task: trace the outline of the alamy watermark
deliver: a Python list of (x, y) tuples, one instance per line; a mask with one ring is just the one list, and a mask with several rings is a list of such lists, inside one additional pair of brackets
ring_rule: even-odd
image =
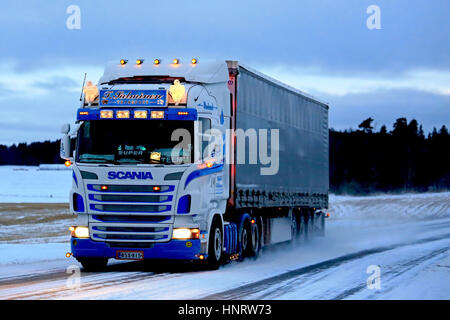
[(367, 7), (366, 13), (370, 15), (367, 19), (366, 21), (366, 25), (369, 30), (373, 30), (377, 29), (377, 30), (381, 29), (381, 10), (379, 6), (375, 5), (369, 5), (371, 6)]
[(76, 265), (71, 265), (67, 267), (66, 272), (69, 276), (67, 280), (66, 281), (66, 287), (69, 289), (76, 290), (80, 289), (81, 285), (81, 274), (80, 267)]
[(79, 6), (77, 5), (71, 5), (67, 7), (66, 12), (69, 15), (66, 20), (66, 27), (70, 30), (77, 30), (81, 29), (81, 10)]
[[(260, 175), (274, 175), (278, 173), (279, 167), (280, 136), (279, 129), (255, 129), (251, 128), (246, 130), (240, 129), (234, 130), (228, 129), (223, 132), (217, 129), (209, 129), (203, 132), (199, 137), (199, 147), (193, 149), (196, 150), (195, 158), (195, 162), (199, 162), (212, 161), (216, 163), (235, 164), (261, 164), (260, 171)], [(174, 164), (191, 163), (190, 152), (192, 148), (192, 138), (189, 131), (183, 128), (174, 130), (171, 136), (171, 140), (180, 142), (172, 149), (171, 157)], [(235, 145), (236, 155), (236, 159), (230, 149), (230, 145)], [(184, 157), (179, 156), (181, 150), (183, 150)], [(202, 132), (201, 127), (198, 131)]]
[(367, 278), (366, 284), (368, 289), (371, 290), (380, 290), (381, 288), (381, 267), (377, 265), (369, 265), (367, 268), (366, 273), (371, 275)]

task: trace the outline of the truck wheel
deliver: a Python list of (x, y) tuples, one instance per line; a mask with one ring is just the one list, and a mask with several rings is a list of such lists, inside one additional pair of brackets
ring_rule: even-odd
[(222, 230), (220, 220), (215, 217), (211, 227), (208, 248), (208, 252), (207, 265), (208, 269), (214, 270), (218, 268), (222, 261), (223, 257), (223, 253)]
[(83, 271), (88, 272), (102, 271), (106, 267), (108, 260), (108, 258), (87, 257), (82, 257), (84, 258), (77, 258), (77, 260), (81, 263), (83, 267)]
[(246, 257), (252, 256), (252, 229), (249, 221), (247, 219), (244, 223), (240, 236), (240, 240), (239, 243), (240, 247), (239, 254), (239, 260), (242, 261)]
[(255, 223), (251, 224), (251, 241), (250, 256), (256, 258), (260, 255), (261, 249), (261, 241), (260, 228), (258, 222), (259, 219), (255, 218)]

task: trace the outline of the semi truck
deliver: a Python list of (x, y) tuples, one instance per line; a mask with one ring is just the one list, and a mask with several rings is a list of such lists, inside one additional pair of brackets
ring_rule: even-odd
[(75, 124), (62, 125), (61, 156), (74, 171), (70, 198), (70, 210), (76, 217), (71, 228), (71, 254), (79, 261), (85, 270), (102, 270), (110, 259), (141, 260), (161, 259), (195, 261), (213, 269), (227, 261), (258, 256), (265, 245), (309, 238), (313, 235), (324, 235), (328, 204), (329, 170), (328, 104), (236, 61), (211, 61), (172, 59), (134, 60), (121, 59), (107, 64), (103, 75), (95, 86), (91, 81), (83, 88)]

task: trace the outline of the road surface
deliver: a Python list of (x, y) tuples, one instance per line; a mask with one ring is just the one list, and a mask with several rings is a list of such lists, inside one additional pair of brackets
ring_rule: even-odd
[[(74, 258), (55, 258), (53, 251), (49, 250), (47, 260), (35, 259), (46, 255), (46, 250), (56, 244), (38, 242), (33, 245), (26, 236), (24, 242), (7, 235), (11, 240), (6, 244), (0, 244), (0, 254), (5, 251), (7, 256), (19, 255), (22, 249), (35, 258), (22, 261), (12, 258), (1, 265), (0, 282), (0, 299), (450, 299), (450, 218), (416, 219), (355, 219), (341, 213), (339, 217), (329, 219), (326, 238), (315, 238), (310, 243), (278, 245), (265, 250), (259, 259), (230, 263), (215, 271), (202, 271), (192, 264), (169, 264), (133, 262), (111, 262), (104, 272), (84, 273)], [(380, 286), (370, 289), (367, 285), (368, 278), (374, 275), (373, 268), (380, 271), (375, 283)], [(55, 251), (63, 254), (64, 242), (55, 247)], [(56, 204), (53, 210), (62, 210)], [(68, 216), (60, 216), (64, 221)]]

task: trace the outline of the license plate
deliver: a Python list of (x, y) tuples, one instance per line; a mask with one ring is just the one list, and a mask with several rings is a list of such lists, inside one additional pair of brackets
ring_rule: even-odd
[(143, 260), (144, 258), (144, 256), (143, 251), (133, 250), (117, 250), (116, 253), (116, 259), (125, 260)]

